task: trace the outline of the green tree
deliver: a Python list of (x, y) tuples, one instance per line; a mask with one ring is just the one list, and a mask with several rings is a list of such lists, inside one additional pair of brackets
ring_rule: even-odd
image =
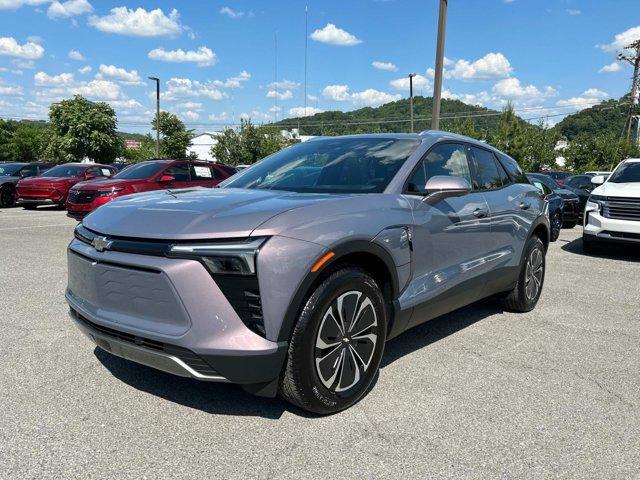
[[(160, 153), (161, 157), (174, 159), (185, 158), (187, 147), (191, 145), (191, 139), (193, 135), (193, 131), (187, 129), (182, 121), (176, 115), (163, 111), (160, 114), (160, 132), (161, 136), (160, 149)], [(152, 125), (152, 129), (156, 131), (157, 125), (157, 121), (155, 116)]]
[(0, 161), (16, 161), (18, 153), (13, 142), (13, 138), (15, 134), (16, 126), (16, 122), (7, 121), (0, 119)]
[(557, 154), (555, 150), (555, 146), (560, 136), (557, 131), (549, 128), (542, 120), (535, 128), (527, 128), (522, 130), (523, 144), (522, 158), (519, 160), (523, 168), (528, 171), (539, 171), (544, 168), (550, 168), (554, 167)]
[(283, 137), (277, 129), (273, 127), (257, 126), (253, 125), (250, 120), (241, 120), (241, 125), (239, 130), (228, 128), (223, 131), (217, 138), (218, 142), (211, 148), (211, 153), (219, 162), (231, 165), (252, 164), (261, 159), (276, 152), (289, 145), (291, 143)]
[(140, 140), (141, 144), (140, 148), (128, 148), (125, 146), (123, 150), (123, 156), (127, 161), (129, 163), (137, 163), (155, 158), (156, 157), (155, 148), (155, 139), (153, 139), (149, 133)]
[(16, 160), (23, 162), (30, 162), (38, 160), (42, 157), (51, 137), (51, 132), (49, 128), (35, 128), (27, 124), (19, 124), (13, 135), (12, 142), (17, 156)]
[(609, 170), (613, 168), (622, 160), (626, 158), (640, 156), (640, 148), (632, 143), (625, 140), (615, 133), (608, 133), (597, 135), (593, 135), (586, 133), (580, 133), (573, 138), (569, 143), (563, 154), (566, 160), (567, 167), (576, 172), (581, 172), (589, 170)]
[(73, 98), (51, 105), (49, 114), (51, 129), (51, 136), (44, 155), (49, 159), (61, 161), (78, 161), (86, 158), (101, 163), (112, 163), (122, 151), (122, 142), (116, 131), (117, 118), (113, 109), (107, 104), (103, 102), (91, 102), (81, 96), (77, 95)]

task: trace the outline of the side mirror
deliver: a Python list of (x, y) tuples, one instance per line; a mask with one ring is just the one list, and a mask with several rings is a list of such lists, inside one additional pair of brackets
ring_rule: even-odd
[(597, 175), (591, 178), (591, 183), (594, 185), (602, 185), (605, 181), (605, 176), (603, 175)]
[(160, 177), (159, 182), (171, 182), (175, 180), (175, 177), (171, 175), (165, 174)]
[(444, 198), (452, 196), (459, 196), (467, 194), (471, 191), (471, 186), (467, 180), (461, 177), (453, 176), (433, 176), (426, 182), (425, 189), (429, 197), (436, 196), (439, 198)]

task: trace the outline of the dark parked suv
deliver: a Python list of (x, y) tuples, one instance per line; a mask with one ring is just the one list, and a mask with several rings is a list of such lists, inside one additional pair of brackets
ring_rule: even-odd
[(31, 163), (9, 162), (2, 162), (0, 165), (0, 207), (4, 208), (14, 206), (16, 201), (16, 186), (21, 179), (40, 175), (52, 167), (51, 164), (36, 162)]
[(320, 138), (286, 148), (235, 175), (215, 189), (186, 189), (135, 194), (111, 201), (84, 218), (68, 248), (68, 285), (66, 296), (74, 322), (100, 348), (127, 359), (178, 375), (206, 381), (231, 381), (258, 395), (272, 396), (278, 394), (305, 409), (325, 415), (349, 407), (367, 392), (378, 372), (386, 341), (423, 322), (488, 296), (499, 295), (506, 309), (523, 312), (534, 308), (542, 291), (549, 231), (545, 200), (511, 158), (489, 146), (469, 138), (431, 130), (418, 135), (388, 134)]

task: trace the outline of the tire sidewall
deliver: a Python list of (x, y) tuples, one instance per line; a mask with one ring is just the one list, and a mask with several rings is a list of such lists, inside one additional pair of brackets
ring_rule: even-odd
[[(387, 316), (384, 300), (379, 288), (373, 279), (363, 271), (355, 268), (340, 270), (332, 274), (315, 290), (306, 303), (294, 332), (292, 343), (296, 347), (289, 350), (290, 361), (295, 362), (296, 384), (305, 395), (306, 407), (318, 413), (334, 413), (349, 407), (363, 397), (369, 389), (377, 374), (384, 350), (384, 344), (386, 340)], [(338, 394), (326, 388), (319, 378), (315, 364), (315, 344), (322, 318), (331, 304), (338, 296), (352, 290), (359, 290), (370, 298), (376, 311), (378, 321), (376, 346), (369, 368), (361, 380), (353, 388)]]
[[(536, 305), (542, 293), (546, 274), (546, 252), (542, 240), (536, 236), (532, 236), (527, 242), (521, 268), (518, 285), (518, 293), (524, 304), (526, 311), (532, 310)], [(532, 252), (536, 247), (539, 248), (542, 253), (542, 259), (543, 273), (539, 290), (535, 298), (530, 300), (527, 296), (525, 291), (526, 285), (526, 268), (527, 262)]]

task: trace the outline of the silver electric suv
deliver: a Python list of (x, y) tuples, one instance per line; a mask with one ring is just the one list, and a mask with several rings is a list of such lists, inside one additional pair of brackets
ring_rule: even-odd
[(281, 396), (302, 408), (325, 415), (352, 406), (367, 392), (378, 371), (386, 341), (421, 323), (488, 296), (499, 295), (506, 308), (520, 312), (534, 309), (542, 290), (549, 233), (544, 200), (513, 159), (482, 142), (445, 132), (430, 131), (419, 134), (385, 134), (319, 138), (284, 149), (235, 175), (213, 190), (197, 188), (137, 194), (113, 200), (85, 217), (68, 249), (68, 285), (66, 296), (74, 323), (101, 348), (115, 355), (174, 374), (202, 380), (235, 382), (256, 395)]

